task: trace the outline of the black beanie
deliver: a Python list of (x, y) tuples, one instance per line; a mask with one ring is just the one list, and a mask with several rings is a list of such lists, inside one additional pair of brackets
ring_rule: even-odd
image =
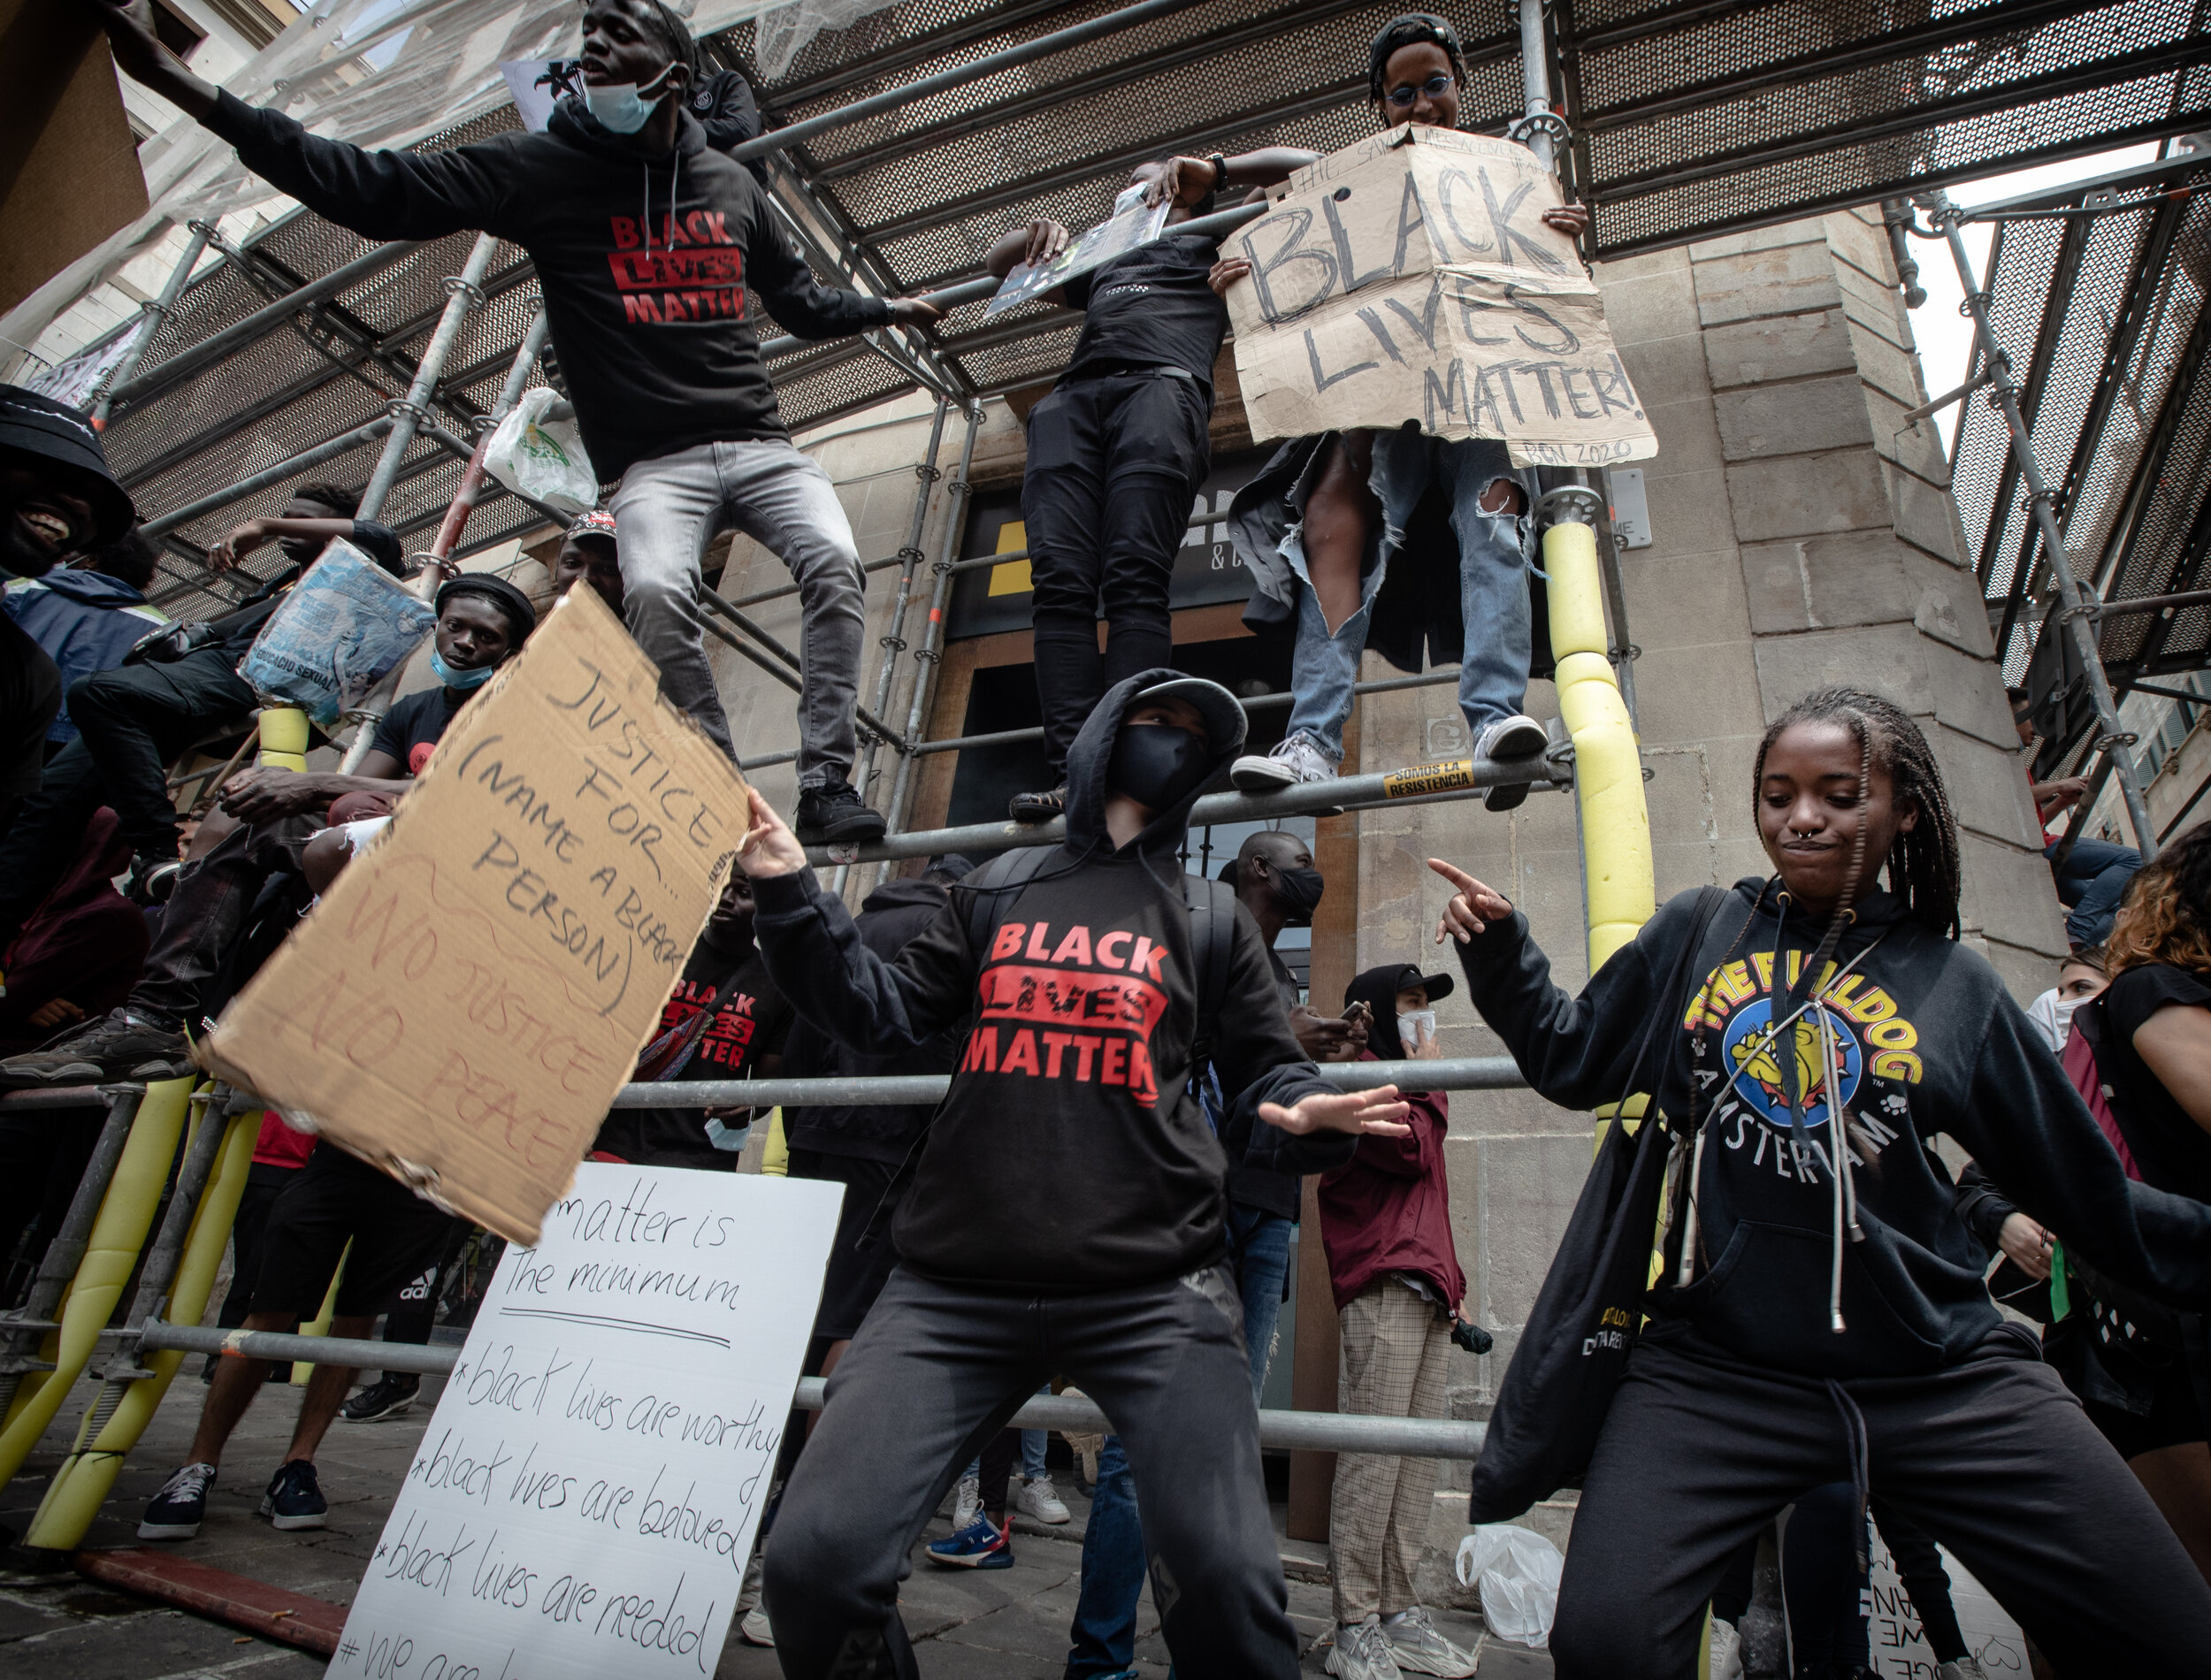
[(528, 596), (510, 581), (490, 573), (471, 573), (455, 577), (443, 584), (437, 592), (435, 605), (440, 613), (449, 599), (458, 594), (474, 594), (488, 599), (507, 616), (512, 628), (510, 647), (518, 648), (536, 627), (536, 612)]

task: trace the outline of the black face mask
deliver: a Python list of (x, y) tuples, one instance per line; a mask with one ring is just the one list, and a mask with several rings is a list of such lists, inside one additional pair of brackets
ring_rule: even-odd
[(1159, 724), (1124, 724), (1119, 729), (1107, 768), (1107, 786), (1156, 813), (1171, 808), (1197, 787), (1207, 773), (1212, 757), (1204, 741), (1182, 729)]
[(1274, 867), (1276, 897), (1286, 911), (1285, 926), (1309, 927), (1326, 888), (1320, 871), (1315, 868)]

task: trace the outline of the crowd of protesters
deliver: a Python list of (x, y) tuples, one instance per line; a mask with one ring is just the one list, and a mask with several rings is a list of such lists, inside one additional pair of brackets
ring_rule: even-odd
[[(363, 152), (201, 82), (159, 46), (145, 0), (104, 0), (117, 63), (235, 147), (241, 161), (326, 218), (375, 240), (485, 229), (528, 250), (605, 503), (561, 541), (541, 598), (494, 572), (451, 571), (436, 588), (429, 683), (393, 704), (352, 772), (253, 767), (180, 811), (168, 774), (193, 752), (242, 737), (261, 698), (238, 674), (264, 625), (337, 541), (402, 574), (402, 540), (340, 484), (300, 484), (274, 515), (243, 520), (210, 551), (218, 569), (273, 543), (285, 561), (233, 614), (172, 625), (146, 598), (158, 551), (76, 411), (0, 386), (0, 1087), (56, 1087), (189, 1073), (198, 1024), (219, 1012), (435, 764), (439, 742), (484, 683), (579, 584), (624, 617), (664, 691), (732, 759), (738, 752), (699, 638), (707, 545), (736, 529), (790, 568), (803, 607), (798, 798), (790, 822), (754, 790), (730, 879), (667, 999), (632, 1078), (640, 1084), (772, 1075), (950, 1075), (936, 1112), (815, 1104), (780, 1111), (790, 1174), (845, 1187), (806, 1369), (829, 1377), (829, 1406), (786, 1435), (738, 1626), (793, 1676), (913, 1675), (898, 1590), (918, 1556), (945, 1569), (1014, 1565), (1014, 1513), (1067, 1523), (1041, 1436), (1008, 1428), (1023, 1401), (1063, 1380), (1110, 1420), (1095, 1462), (1067, 1680), (1128, 1680), (1147, 1579), (1177, 1670), (1284, 1676), (1300, 1663), (1259, 1454), (1294, 1228), (1309, 1204), (1339, 1326), (1340, 1410), (1419, 1419), (1450, 1415), (1454, 1347), (1487, 1351), (1469, 1322), (1450, 1197), (1450, 1101), (1414, 1079), (1351, 1094), (1322, 1065), (1439, 1056), (1440, 1005), (1460, 999), (1552, 1103), (1615, 1117), (1517, 1351), (1503, 1371), (1470, 1514), (1509, 1521), (1565, 1485), (1581, 1489), (1551, 1637), (1558, 1673), (1679, 1679), (1711, 1619), (1721, 1667), (1745, 1610), (1752, 1559), (1778, 1512), (1796, 1674), (1867, 1673), (1868, 1525), (1878, 1527), (1947, 1680), (1978, 1673), (1950, 1602), (1945, 1556), (1971, 1569), (2062, 1675), (2191, 1672), (2211, 1649), (2211, 824), (2136, 853), (2054, 830), (2045, 836), (2074, 949), (2024, 1011), (1961, 938), (1962, 857), (1949, 798), (1917, 724), (1873, 692), (1825, 688), (1772, 723), (1747, 794), (1773, 870), (1660, 911), (1576, 996), (1507, 897), (1455, 863), (1430, 863), (1450, 894), (1436, 933), (1457, 974), (1396, 958), (1331, 999), (1305, 997), (1275, 948), (1329, 885), (1304, 840), (1280, 830), (1247, 838), (1215, 880), (1187, 872), (1188, 826), (1206, 790), (1266, 792), (1335, 775), (1360, 653), (1457, 661), (1476, 754), (1509, 764), (1542, 751), (1525, 711), (1531, 478), (1493, 441), (1345, 431), (1288, 443), (1237, 500), (1238, 552), (1256, 580), (1250, 620), (1289, 633), (1291, 722), (1283, 741), (1248, 753), (1243, 705), (1171, 666), (1167, 576), (1206, 464), (1213, 368), (1245, 264), (1176, 228), (1316, 155), (1288, 147), (1139, 165), (1162, 236), (1075, 279), (1051, 298), (1084, 322), (1071, 366), (1030, 417), (1023, 505), (1048, 780), (1011, 813), (1066, 832), (978, 863), (953, 855), (878, 886), (855, 915), (807, 867), (807, 846), (879, 837), (884, 820), (851, 783), (865, 575), (835, 487), (785, 431), (735, 279), (685, 305), (624, 289), (613, 245), (723, 247), (783, 325), (804, 336), (927, 324), (922, 302), (822, 286), (777, 227), (761, 177), (724, 154), (756, 131), (751, 94), (656, 0), (588, 0), (583, 90), (540, 133), (443, 152)], [(270, 1119), (254, 1152), (220, 1322), (288, 1332), (325, 1307), (334, 1335), (427, 1338), (465, 1226), (343, 1151)], [(1440, 1466), (1434, 1460), (1345, 1454), (1330, 1501), (1334, 1625), (1325, 1661), (1340, 1680), (1476, 1671), (1419, 1601)], [(401, 1415), (417, 1381), (318, 1364), (261, 1513), (280, 1530), (325, 1521), (315, 1452), (333, 1423)], [(1376, 36), (1366, 67), (1376, 123), (1456, 126), (1468, 75), (1457, 33), (1413, 13)], [(211, 1360), (187, 1460), (146, 1507), (144, 1539), (190, 1539), (237, 1425), (272, 1374), (269, 1361)], [(762, 1117), (745, 1109), (626, 1108), (608, 1113), (590, 1158), (731, 1172)], [(0, 1254), (42, 1230), (84, 1168), (82, 1130), (0, 1113)], [(1121, 1003), (1094, 1037), (1040, 1031), (1037, 966)], [(989, 254), (999, 275), (1067, 241), (1048, 218), (1016, 226)], [(1448, 502), (1450, 545), (1405, 540), (1414, 506)], [(1048, 1224), (1005, 1218), (1042, 1186), (1078, 1185)], [(2052, 823), (2087, 790), (2028, 775)]]

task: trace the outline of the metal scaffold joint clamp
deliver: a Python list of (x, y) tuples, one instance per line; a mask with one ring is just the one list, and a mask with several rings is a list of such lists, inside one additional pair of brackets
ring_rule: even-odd
[(1538, 530), (1563, 523), (1595, 525), (1604, 510), (1604, 500), (1596, 491), (1586, 485), (1566, 485), (1548, 491), (1538, 498), (1534, 508)]
[(1544, 111), (1526, 115), (1511, 121), (1506, 130), (1506, 138), (1524, 144), (1538, 134), (1547, 136), (1559, 148), (1570, 142), (1572, 131), (1567, 122), (1555, 111)]
[(486, 300), (486, 294), (479, 285), (462, 276), (448, 276), (442, 283), (448, 294), (465, 296), (471, 309), (482, 308)]

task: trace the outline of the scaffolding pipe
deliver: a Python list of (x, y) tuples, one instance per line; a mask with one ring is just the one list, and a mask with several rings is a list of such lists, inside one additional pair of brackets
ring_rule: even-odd
[[(1403, 770), (1305, 783), (1260, 796), (1223, 792), (1198, 799), (1190, 814), (1189, 826), (1260, 821), (1292, 815), (1327, 814), (1437, 793), (1457, 793), (1514, 784), (1566, 787), (1572, 784), (1573, 771), (1545, 756), (1508, 760), (1467, 759), (1421, 765)], [(1067, 837), (1065, 817), (1049, 822), (985, 824), (909, 833), (894, 832), (860, 847), (855, 862), (926, 857), (946, 852), (991, 853), (1013, 848), (1059, 844)], [(806, 855), (815, 864), (838, 861), (822, 847), (809, 847)]]
[(394, 265), (418, 249), (424, 242), (405, 241), (386, 243), (314, 280), (127, 381), (119, 381), (110, 394), (110, 404), (123, 404), (144, 400), (279, 328), (297, 311), (314, 306)]
[(490, 414), (478, 419), (477, 439), (449, 508), (430, 550), (431, 557), (451, 575), (446, 564), (476, 506), (486, 475), (485, 462), (489, 443), (496, 429), (517, 402), (549, 334), (547, 318), (540, 307), (525, 332), (502, 390)]
[[(716, 592), (701, 587), (701, 604), (729, 620), (799, 676), (803, 676), (802, 659), (772, 634)], [(871, 708), (854, 704), (854, 714), (859, 722), (903, 755), (906, 750), (905, 743)], [(724, 634), (721, 639), (749, 654), (754, 651)], [(787, 685), (802, 692), (799, 681), (786, 679)], [(755, 660), (772, 670), (764, 660)]]
[(1931, 223), (1949, 245), (1963, 297), (1962, 308), (1974, 325), (1993, 401), (2003, 416), (2049, 566), (2062, 599), (2063, 631), (2072, 638), (2103, 736), (2096, 746), (2109, 752), (2141, 859), (2146, 864), (2156, 855), (2156, 835), (2131, 755), (2115, 750), (2135, 739), (2123, 729), (2115, 697), (2101, 660), (2091, 619), (2096, 606), (2085, 598), (2054, 512), (2054, 494), (2043, 477), (2030, 431), (2023, 417), (2010, 361), (1988, 317), (1988, 294), (1980, 289), (1962, 233), (1960, 213), (1945, 191), (1939, 189), (1919, 199), (1929, 209)]
[[(973, 458), (983, 416), (980, 405), (967, 410), (968, 428), (957, 475), (946, 487), (947, 503), (940, 556), (936, 565), (930, 607), (923, 626), (921, 646), (915, 651), (917, 669), (910, 697), (905, 738), (909, 745), (919, 741), (937, 678), (946, 606), (950, 591), (949, 567), (961, 538)], [(888, 826), (886, 841), (900, 833), (912, 796), (915, 755), (910, 752), (900, 755), (891, 798), (884, 810)]]
[(157, 297), (143, 306), (143, 317), (130, 344), (115, 365), (96, 382), (89, 419), (95, 431), (103, 431), (113, 403), (112, 390), (129, 382), (192, 277), (194, 269), (215, 234), (213, 225), (196, 221), (190, 224), (191, 236), (184, 255), (170, 274)]
[(376, 520), (419, 427), (428, 419), (428, 409), (451, 348), (470, 310), (483, 302), (482, 281), (499, 243), (493, 234), (479, 233), (459, 275), (444, 282), (449, 295), (438, 325), (417, 364), (416, 376), (405, 398), (392, 405), (394, 425), (379, 463), (362, 495), (357, 518)]
[(140, 529), (144, 535), (157, 538), (192, 522), (296, 477), (309, 469), (359, 448), (384, 435), (394, 424), (392, 416), (386, 415), (300, 453), (224, 488), (144, 523)]
[(1548, 73), (1545, 29), (1543, 14), (1545, 0), (1514, 0), (1520, 40), (1525, 107), (1525, 142), (1547, 170), (1556, 169), (1554, 137), (1560, 125), (1552, 114)]
[[(788, 598), (799, 592), (799, 585), (793, 582), (773, 588), (729, 599), (731, 606), (741, 608), (750, 607)], [(866, 576), (901, 564), (899, 558), (894, 557), (863, 563), (861, 569)]]

